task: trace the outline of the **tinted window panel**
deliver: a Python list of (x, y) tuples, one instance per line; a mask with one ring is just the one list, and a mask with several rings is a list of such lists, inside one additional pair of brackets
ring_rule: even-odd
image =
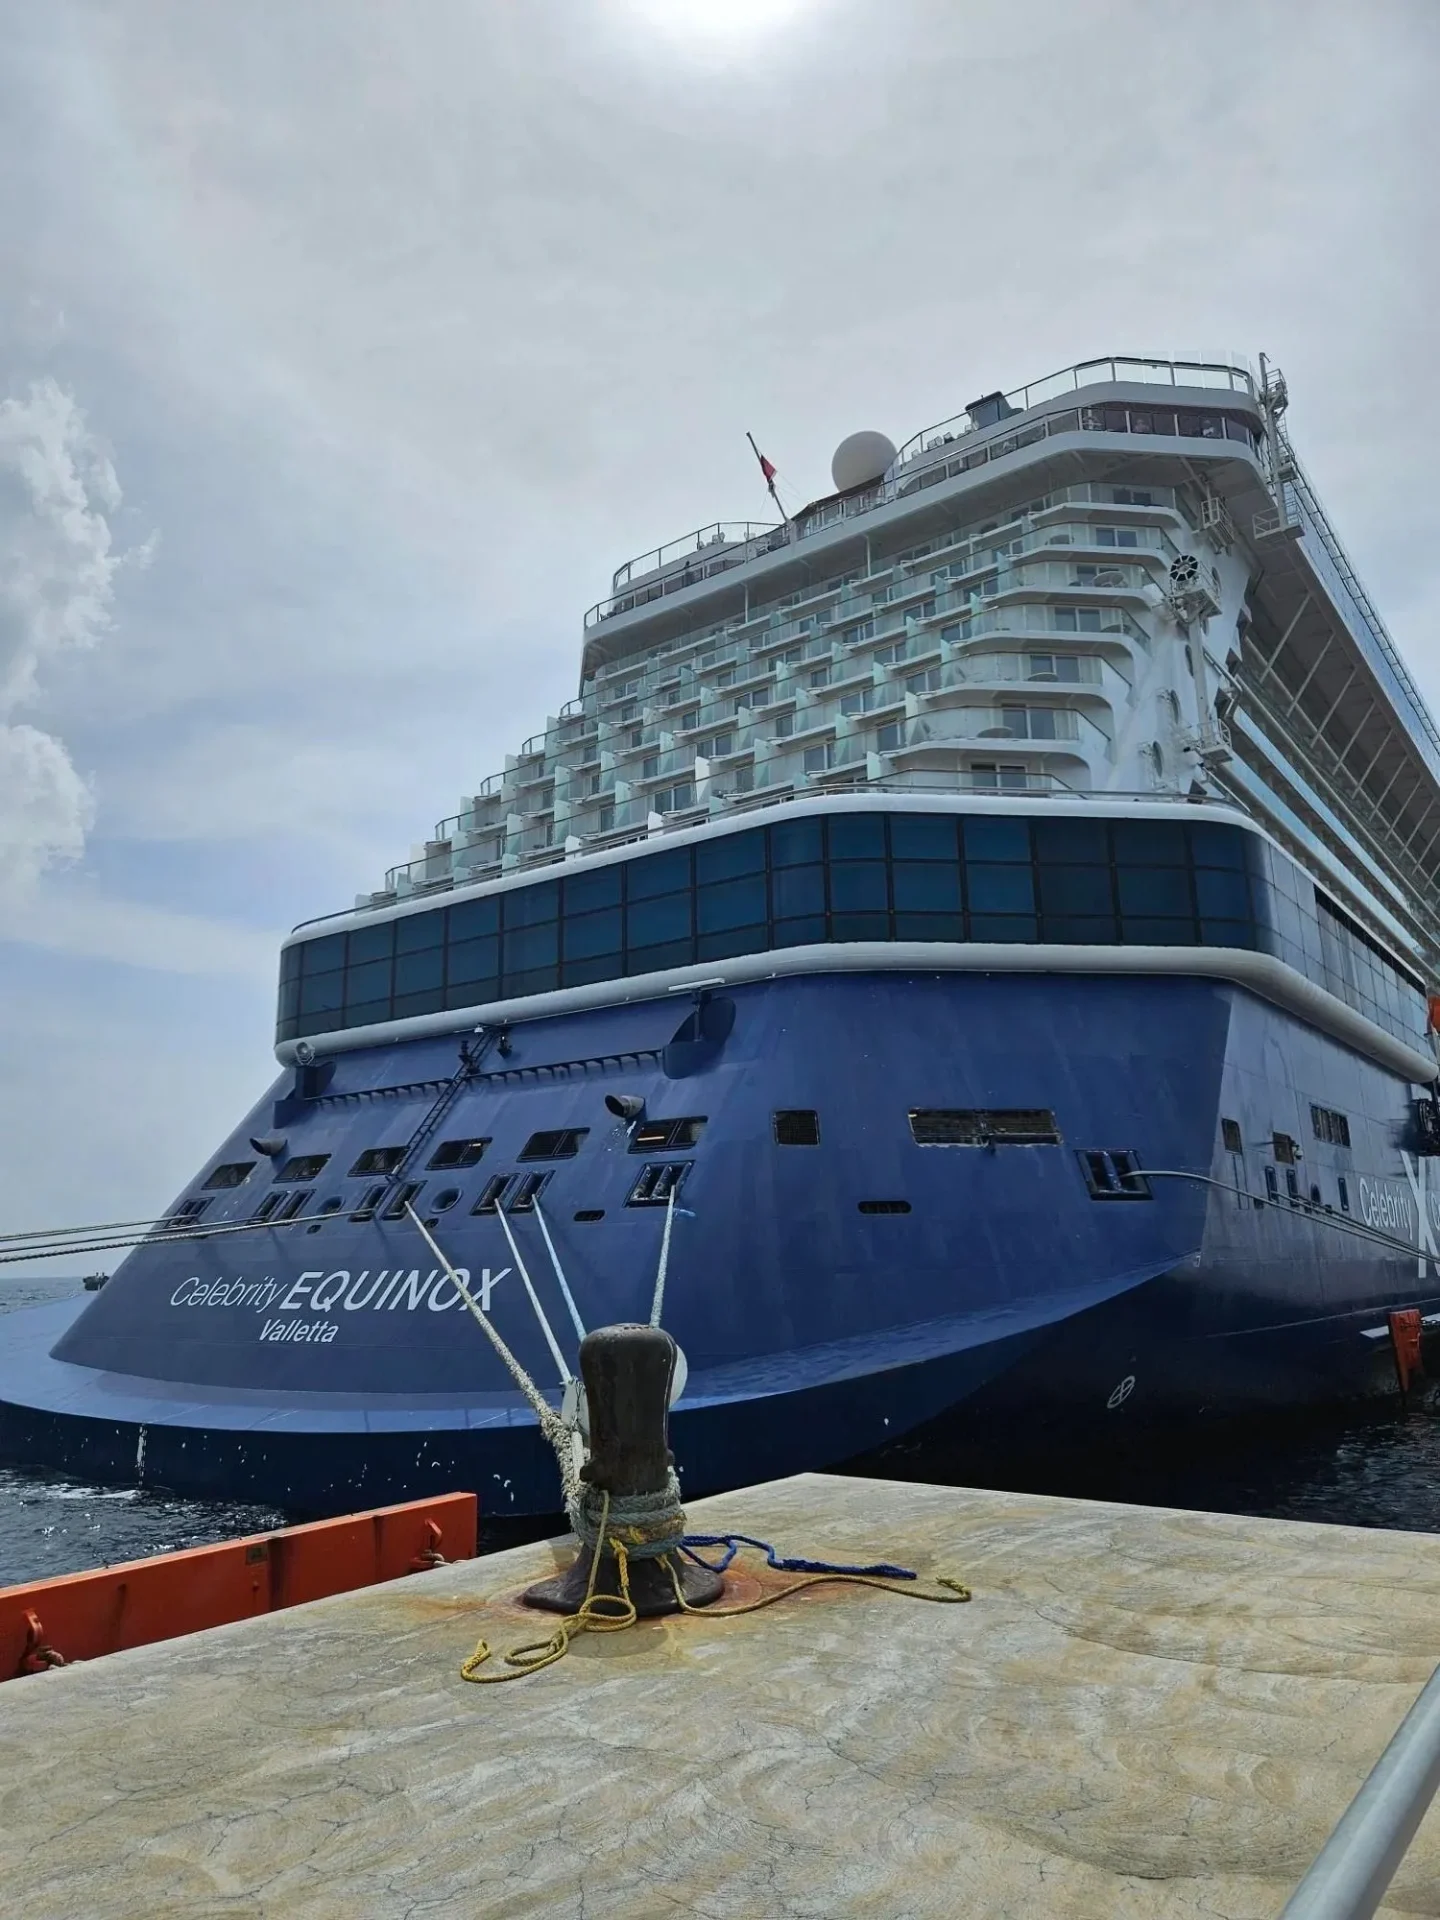
[(553, 921), (549, 924), (507, 929), (504, 938), (504, 969), (506, 974), (554, 965), (558, 958), (558, 928)]
[(885, 819), (879, 814), (854, 814), (831, 818), (828, 824), (830, 859), (835, 860), (883, 858), (885, 853)]
[(561, 985), (568, 986), (582, 985), (619, 977), (623, 971), (619, 952), (608, 952), (585, 958), (573, 957), (567, 954), (561, 969)]
[(338, 1010), (342, 1003), (344, 972), (336, 971), (313, 977), (307, 977), (301, 982), (300, 1009), (302, 1014)]
[(345, 1015), (345, 1026), (350, 1027), (358, 1027), (377, 1023), (388, 1020), (391, 1016), (391, 1000), (387, 998), (370, 1003), (351, 1005), (347, 1003)]
[[(836, 913), (866, 911), (883, 913), (888, 905), (886, 866), (882, 861), (849, 861), (832, 864), (830, 875), (831, 906)], [(886, 937), (882, 934), (849, 937)]]
[(765, 927), (758, 925), (698, 934), (696, 945), (696, 957), (701, 960), (717, 959), (763, 950), (768, 944)]
[(439, 988), (442, 980), (443, 954), (439, 948), (422, 952), (397, 954), (395, 965), (395, 991), (397, 995), (410, 994), (424, 989)]
[(1206, 919), (1201, 922), (1201, 939), (1203, 944), (1215, 946), (1229, 946), (1250, 949), (1256, 948), (1258, 944), (1253, 924), (1243, 920)]
[(901, 814), (891, 817), (890, 828), (892, 857), (898, 861), (955, 861), (957, 857), (957, 835), (955, 818), (914, 814)]
[(630, 946), (627, 951), (626, 974), (632, 975), (660, 970), (671, 967), (689, 964), (694, 958), (693, 941), (687, 939), (643, 947)]
[(1249, 885), (1245, 874), (1239, 871), (1196, 869), (1195, 886), (1199, 910), (1202, 915), (1221, 918), (1248, 918), (1250, 913)]
[(1184, 833), (1180, 824), (1156, 820), (1120, 820), (1113, 824), (1115, 858), (1119, 864), (1184, 866), (1187, 858)]
[(396, 951), (400, 953), (432, 949), (444, 943), (445, 915), (442, 910), (410, 915), (395, 923)]
[[(1029, 867), (992, 865), (973, 868), (967, 873), (971, 912), (978, 915), (1024, 913), (1034, 909), (1032, 872)], [(1034, 938), (1033, 930), (1030, 935), (997, 936), (997, 937)]]
[(566, 958), (589, 958), (602, 953), (619, 953), (622, 937), (622, 917), (619, 907), (609, 910), (568, 917), (564, 924), (564, 942)]
[(401, 995), (397, 993), (393, 1003), (394, 1018), (404, 1018), (441, 1010), (444, 1001), (439, 988)]
[(702, 888), (708, 883), (737, 876), (763, 872), (765, 863), (765, 845), (763, 833), (756, 831), (727, 836), (714, 842), (697, 846), (695, 850), (696, 885)]
[(1190, 877), (1183, 869), (1151, 868), (1122, 869), (1118, 873), (1120, 908), (1125, 915), (1188, 916), (1193, 912), (1190, 891)]
[(630, 865), (627, 876), (627, 894), (630, 901), (673, 892), (689, 887), (691, 879), (690, 856), (688, 849), (679, 849), (664, 854), (648, 856), (637, 860)]
[(772, 875), (773, 910), (777, 919), (824, 912), (825, 903), (824, 870), (820, 865), (777, 869)]
[(1041, 868), (1040, 879), (1041, 903), (1047, 914), (1113, 915), (1110, 867), (1078, 866)]
[(1034, 825), (1037, 858), (1046, 863), (1107, 863), (1109, 858), (1108, 834), (1106, 822), (1079, 819), (1039, 818)]
[(356, 963), (390, 958), (394, 944), (394, 923), (387, 922), (354, 930), (349, 937), (349, 961), (353, 968)]
[(963, 917), (957, 912), (952, 914), (916, 912), (903, 912), (897, 909), (895, 916), (895, 938), (900, 941), (933, 941), (958, 942), (964, 939)]
[(772, 865), (778, 867), (818, 862), (822, 858), (823, 846), (822, 822), (817, 819), (784, 822), (769, 828)]
[(497, 896), (461, 901), (450, 908), (449, 938), (452, 942), (467, 941), (481, 935), (498, 933), (500, 924), (500, 903)]
[(809, 916), (777, 919), (774, 926), (774, 943), (776, 948), (823, 943), (826, 938), (826, 922), (823, 914)]
[(280, 977), (282, 981), (298, 979), (301, 969), (303, 947), (296, 945), (282, 950), (280, 962)]
[(699, 886), (696, 895), (696, 926), (699, 933), (712, 933), (723, 929), (763, 924), (766, 916), (766, 887), (764, 877), (759, 876)]
[(1034, 942), (1037, 938), (1037, 924), (1034, 916), (1007, 916), (987, 914), (971, 914), (971, 939), (983, 942)]
[(837, 912), (831, 915), (831, 939), (838, 942), (863, 941), (884, 941), (890, 937), (888, 913)]
[(1044, 938), (1048, 943), (1069, 944), (1115, 943), (1117, 938), (1114, 915), (1098, 916), (1060, 915), (1046, 913), (1044, 923)]
[(633, 948), (650, 946), (688, 936), (691, 929), (691, 894), (687, 893), (636, 902), (632, 897), (626, 911), (627, 945)]
[(279, 993), (278, 1014), (281, 1019), (290, 1019), (299, 1011), (300, 982), (297, 978), (282, 980)]
[(346, 935), (337, 934), (306, 942), (303, 948), (303, 972), (307, 974), (325, 973), (343, 966), (346, 955)]
[(619, 904), (621, 897), (621, 881), (624, 868), (617, 864), (568, 879), (564, 884), (565, 914), (586, 913)]
[(1197, 866), (1225, 867), (1243, 869), (1246, 864), (1246, 846), (1249, 836), (1232, 827), (1197, 822), (1190, 827), (1189, 834), (1194, 860)]
[(448, 951), (447, 968), (448, 978), (453, 982), (477, 981), (494, 977), (499, 971), (499, 938), (493, 936), (467, 940), (452, 944)]
[(391, 961), (387, 959), (373, 961), (360, 965), (351, 965), (347, 972), (346, 1004), (373, 1002), (388, 995), (391, 987)]
[(1194, 944), (1194, 927), (1191, 919), (1154, 919), (1126, 916), (1124, 923), (1124, 938), (1127, 944), (1160, 945)]
[(897, 861), (893, 868), (894, 905), (897, 912), (936, 913), (958, 913), (961, 906), (960, 871), (957, 864), (906, 862)]
[(1028, 861), (1031, 855), (1029, 827), (1024, 821), (973, 815), (964, 821), (964, 842), (967, 859), (972, 862)]
[(516, 890), (503, 897), (504, 922), (507, 932), (512, 928), (528, 928), (555, 921), (559, 908), (559, 886), (557, 882), (551, 882), (538, 886)]

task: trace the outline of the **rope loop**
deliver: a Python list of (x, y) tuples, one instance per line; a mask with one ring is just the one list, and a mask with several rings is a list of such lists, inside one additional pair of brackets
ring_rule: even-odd
[(685, 1518), (678, 1479), (671, 1468), (665, 1488), (655, 1493), (621, 1496), (605, 1494), (586, 1484), (579, 1485), (567, 1511), (574, 1532), (586, 1548), (598, 1549), (602, 1534), (623, 1540), (631, 1559), (659, 1558), (679, 1547), (685, 1536)]

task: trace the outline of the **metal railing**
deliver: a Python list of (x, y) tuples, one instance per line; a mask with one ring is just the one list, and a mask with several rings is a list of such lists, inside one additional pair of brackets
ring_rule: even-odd
[(1440, 1672), (1430, 1678), (1307, 1873), (1284, 1908), (1279, 1920), (1372, 1920), (1440, 1784)]
[[(629, 592), (616, 592), (587, 611), (583, 624), (586, 630), (696, 584), (702, 579), (740, 567), (764, 555), (798, 545), (841, 520), (867, 514), (896, 500), (1056, 435), (1091, 432), (1180, 438), (1243, 445), (1254, 454), (1259, 437), (1244, 423), (1218, 413), (1183, 413), (1157, 427), (1155, 407), (1099, 403), (1016, 420), (1011, 431), (986, 432), (972, 445), (957, 446), (951, 458), (943, 458), (945, 442), (931, 443), (908, 456), (909, 470), (898, 459), (885, 480), (857, 495), (824, 502), (813, 511), (763, 536), (718, 549), (716, 557), (700, 566), (643, 575)], [(632, 562), (618, 572), (628, 581), (637, 562)], [(926, 465), (915, 465), (919, 452), (933, 455)]]

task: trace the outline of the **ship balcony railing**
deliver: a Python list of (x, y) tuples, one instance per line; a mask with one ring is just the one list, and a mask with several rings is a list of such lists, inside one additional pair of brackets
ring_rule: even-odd
[(967, 653), (943, 666), (941, 686), (1011, 683), (1055, 686), (1062, 690), (1069, 687), (1114, 687), (1128, 696), (1131, 684), (1095, 654), (1033, 653), (1028, 651), (1008, 653)]
[(1016, 745), (1053, 746), (1058, 742), (1069, 742), (1108, 762), (1112, 754), (1112, 741), (1089, 715), (1072, 708), (1026, 703), (1008, 704), (986, 707), (948, 703), (943, 695), (925, 697), (920, 712), (907, 723), (907, 743), (958, 741), (970, 742), (1005, 741)]

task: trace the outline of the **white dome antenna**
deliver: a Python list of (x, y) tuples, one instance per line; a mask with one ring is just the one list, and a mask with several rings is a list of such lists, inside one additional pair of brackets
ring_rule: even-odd
[(837, 492), (844, 493), (880, 479), (896, 458), (896, 447), (885, 434), (872, 430), (863, 430), (847, 436), (836, 449), (831, 462), (832, 479)]

